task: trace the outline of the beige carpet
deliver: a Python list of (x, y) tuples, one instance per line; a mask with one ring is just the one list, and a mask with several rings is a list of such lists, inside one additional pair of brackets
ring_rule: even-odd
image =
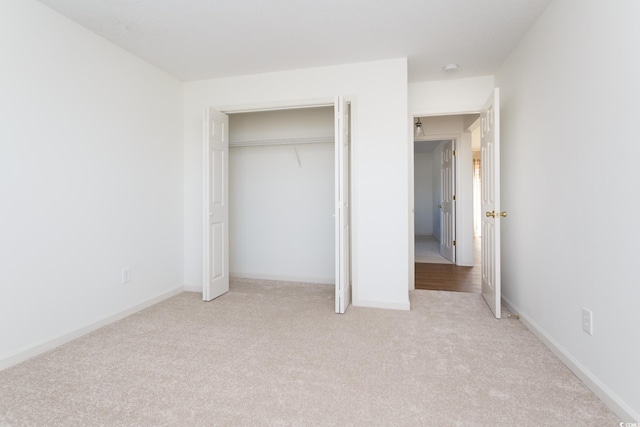
[(479, 294), (419, 290), (411, 293), (412, 312), (350, 307), (346, 315), (334, 315), (332, 286), (249, 281), (236, 281), (229, 293), (210, 303), (201, 302), (199, 294), (187, 292), (0, 373), (0, 426), (291, 426), (617, 426), (619, 421), (557, 358), (515, 319), (494, 320)]

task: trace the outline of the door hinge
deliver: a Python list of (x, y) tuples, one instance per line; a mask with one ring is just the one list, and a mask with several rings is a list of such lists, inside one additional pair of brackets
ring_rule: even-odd
[(456, 150), (453, 150), (453, 156), (456, 156)]
[(453, 242), (453, 246), (456, 246), (456, 242), (455, 239)]
[(453, 195), (453, 201), (456, 201), (456, 197), (457, 196)]

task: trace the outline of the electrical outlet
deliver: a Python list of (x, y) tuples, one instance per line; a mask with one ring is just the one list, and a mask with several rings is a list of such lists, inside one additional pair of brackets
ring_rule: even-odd
[(130, 282), (131, 280), (131, 269), (128, 267), (126, 267), (121, 270), (121, 280), (122, 284), (126, 284)]
[(584, 331), (590, 335), (593, 335), (593, 313), (588, 309), (583, 307), (582, 310), (582, 327)]

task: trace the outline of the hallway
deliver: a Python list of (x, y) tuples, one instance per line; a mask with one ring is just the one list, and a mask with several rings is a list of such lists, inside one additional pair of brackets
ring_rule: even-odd
[(430, 290), (438, 290), (479, 293), (481, 292), (481, 249), (480, 247), (481, 239), (477, 238), (474, 241), (474, 267), (468, 267), (451, 264), (424, 263), (418, 262), (415, 263), (415, 289)]

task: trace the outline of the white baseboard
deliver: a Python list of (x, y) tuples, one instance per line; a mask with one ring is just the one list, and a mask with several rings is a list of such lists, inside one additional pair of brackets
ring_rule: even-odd
[(406, 311), (410, 311), (410, 305), (409, 301), (405, 302), (399, 302), (374, 301), (352, 300), (352, 306), (357, 307), (377, 308), (399, 310)]
[(109, 324), (124, 318), (178, 294), (184, 291), (183, 286), (174, 289), (151, 298), (141, 303), (137, 304), (117, 313), (110, 315), (90, 324), (52, 338), (41, 341), (35, 344), (24, 347), (14, 352), (0, 358), (0, 371), (15, 365), (78, 338)]
[[(247, 279), (264, 281), (265, 283), (272, 282), (288, 282), (303, 283), (325, 285), (333, 285), (333, 282), (319, 282), (316, 280), (294, 280), (290, 278), (281, 278), (265, 277), (261, 275), (251, 276), (253, 275), (230, 275), (230, 281), (237, 280)], [(186, 284), (183, 291), (190, 292), (202, 293), (203, 290), (202, 287), (194, 286), (187, 286)]]
[(324, 278), (296, 277), (289, 277), (273, 275), (253, 274), (238, 273), (230, 272), (230, 279), (249, 279), (266, 280), (275, 281), (294, 282), (309, 283), (322, 284), (324, 285), (329, 284), (333, 285), (335, 282), (335, 278)]
[(605, 385), (563, 347), (543, 330), (528, 316), (520, 311), (518, 307), (506, 298), (502, 297), (502, 302), (509, 311), (520, 316), (520, 321), (550, 349), (579, 379), (619, 417), (625, 421), (630, 421), (640, 422), (640, 415), (636, 412)]

